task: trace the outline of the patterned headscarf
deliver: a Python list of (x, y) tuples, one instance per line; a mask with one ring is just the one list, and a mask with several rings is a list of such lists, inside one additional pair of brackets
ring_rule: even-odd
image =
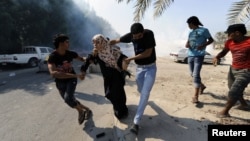
[(98, 41), (100, 45), (101, 43), (101, 47), (98, 51), (98, 56), (101, 60), (105, 62), (107, 66), (115, 68), (119, 70), (120, 70), (120, 69), (117, 64), (117, 62), (121, 54), (121, 52), (119, 48), (120, 47), (114, 46), (112, 46), (108, 44), (108, 42), (107, 38), (105, 38), (102, 34), (98, 34), (96, 35), (92, 38), (93, 39), (91, 40)]

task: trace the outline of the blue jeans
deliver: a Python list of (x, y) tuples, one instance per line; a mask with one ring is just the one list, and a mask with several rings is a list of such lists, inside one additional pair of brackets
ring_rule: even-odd
[(154, 65), (148, 65), (142, 66), (138, 65), (136, 71), (136, 77), (137, 89), (140, 95), (140, 98), (136, 114), (134, 118), (134, 124), (139, 124), (140, 121), (145, 109), (147, 105), (150, 93), (151, 90), (154, 84), (156, 76), (156, 73), (157, 69), (156, 64), (152, 64)]
[(200, 72), (201, 70), (204, 58), (204, 56), (189, 56), (188, 58), (188, 62), (191, 75), (193, 78), (193, 80), (195, 88), (200, 88), (201, 82)]

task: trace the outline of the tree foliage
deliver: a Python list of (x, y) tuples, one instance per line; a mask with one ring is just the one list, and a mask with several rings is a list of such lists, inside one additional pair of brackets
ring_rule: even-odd
[[(154, 15), (152, 16), (157, 17), (161, 16), (166, 9), (166, 8), (170, 6), (170, 4), (174, 2), (174, 0), (153, 0), (155, 1), (149, 0), (136, 0), (134, 7), (135, 7), (134, 15), (134, 20), (135, 22), (139, 22), (143, 17), (145, 12), (151, 5), (152, 4), (153, 4), (154, 10)], [(125, 2), (129, 3), (133, 1), (134, 0), (128, 0)], [(119, 3), (124, 1), (122, 0), (116, 0)]]
[(58, 33), (63, 33), (68, 34), (70, 38), (71, 48), (83, 52), (88, 52), (92, 47), (92, 41), (91, 39), (94, 34), (100, 33), (104, 34), (108, 36), (118, 36), (118, 34), (114, 31), (109, 23), (95, 14), (94, 11), (90, 11), (90, 10), (83, 12), (83, 10), (71, 0), (5, 0), (0, 0), (0, 28), (1, 32), (0, 37), (1, 44), (0, 49), (0, 54), (7, 53), (15, 53), (21, 50), (22, 46), (29, 45), (34, 45), (49, 46), (53, 47), (52, 40), (54, 35)]
[(228, 18), (228, 22), (229, 24), (242, 23), (247, 24), (245, 23), (249, 22), (250, 18), (250, 0), (242, 0), (238, 2), (234, 2), (229, 10)]
[[(154, 0), (156, 1), (148, 0), (136, 0), (135, 3), (134, 8), (135, 6), (134, 16), (134, 20), (135, 22), (139, 22), (143, 17), (145, 13), (145, 12), (152, 4), (153, 2), (154, 10), (154, 15), (152, 16), (156, 17), (161, 16), (166, 9), (168, 7), (175, 1), (173, 0)], [(240, 0), (242, 1), (234, 2), (229, 10), (228, 17), (228, 22), (229, 24), (242, 23), (248, 23), (250, 20), (250, 0)], [(127, 3), (129, 3), (133, 2), (133, 0), (126, 0)], [(119, 3), (125, 1), (123, 0), (115, 0)]]

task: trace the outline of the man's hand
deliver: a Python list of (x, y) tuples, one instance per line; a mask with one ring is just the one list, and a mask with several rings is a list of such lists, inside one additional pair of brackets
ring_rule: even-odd
[(86, 73), (84, 72), (80, 73), (82, 74), (78, 74), (78, 78), (81, 80), (84, 80), (85, 78)]
[(218, 61), (217, 57), (214, 57), (212, 62), (214, 66), (217, 66)]
[(108, 42), (110, 45), (114, 45), (120, 42), (118, 41), (120, 40), (115, 39), (117, 40), (111, 40)]
[(97, 56), (98, 52), (99, 51), (95, 48), (93, 48), (93, 54), (91, 55), (96, 56)]
[(127, 70), (128, 66), (130, 62), (129, 60), (124, 59), (122, 62), (122, 70)]

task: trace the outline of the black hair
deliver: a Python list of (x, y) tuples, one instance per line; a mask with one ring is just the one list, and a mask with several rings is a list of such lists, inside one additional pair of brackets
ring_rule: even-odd
[(236, 31), (237, 31), (241, 32), (244, 36), (247, 32), (245, 25), (246, 24), (242, 24), (240, 23), (238, 24), (234, 24), (229, 26), (226, 31), (225, 33), (230, 34)]
[(59, 43), (62, 42), (63, 42), (70, 39), (69, 38), (67, 35), (63, 34), (56, 34), (53, 39), (53, 43), (56, 49), (59, 47)]
[(142, 24), (140, 23), (135, 23), (131, 25), (130, 31), (132, 34), (136, 34), (141, 33), (144, 31), (144, 28)]
[(203, 25), (196, 16), (190, 16), (192, 17), (188, 18), (187, 22), (188, 24), (192, 24), (197, 26), (201, 25), (199, 26), (203, 26)]

